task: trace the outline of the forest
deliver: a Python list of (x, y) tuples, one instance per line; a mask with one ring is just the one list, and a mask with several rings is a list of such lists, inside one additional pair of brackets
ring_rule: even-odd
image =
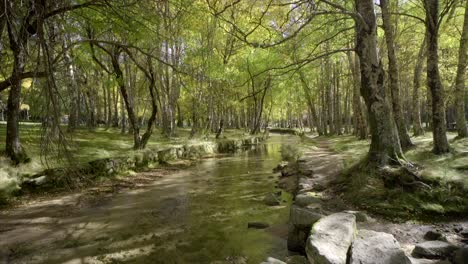
[(413, 263), (468, 263), (468, 92), (466, 80), (468, 57), (468, 0), (53, 0), (0, 0), (0, 224), (0, 263), (380, 263), (384, 264)]

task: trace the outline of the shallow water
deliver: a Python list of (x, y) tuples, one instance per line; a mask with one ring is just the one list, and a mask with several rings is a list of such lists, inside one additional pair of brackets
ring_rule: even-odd
[[(286, 225), (289, 212), (290, 195), (283, 193), (284, 202), (279, 206), (270, 207), (263, 204), (262, 200), (266, 194), (278, 191), (275, 187), (276, 176), (271, 171), (281, 160), (281, 144), (297, 144), (297, 139), (291, 136), (273, 136), (267, 143), (252, 150), (220, 158), (205, 159), (193, 167), (165, 176), (149, 187), (124, 192), (90, 206), (75, 208), (66, 203), (58, 203), (52, 205), (15, 211), (0, 215), (0, 221), (7, 224), (8, 230), (0, 232), (0, 246), (6, 250), (0, 260), (16, 263), (194, 263), (236, 263), (246, 259), (248, 263), (258, 263), (270, 256), (282, 258), (287, 255), (286, 246), (287, 229)], [(264, 222), (270, 224), (269, 228), (261, 230), (247, 228), (247, 222)]]

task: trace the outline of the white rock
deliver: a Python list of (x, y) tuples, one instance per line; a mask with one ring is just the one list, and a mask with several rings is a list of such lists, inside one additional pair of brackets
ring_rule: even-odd
[(322, 218), (312, 226), (311, 233), (307, 241), (306, 248), (306, 252), (310, 263), (331, 264), (346, 264), (347, 253), (350, 246), (354, 239), (356, 232), (356, 220), (354, 215), (346, 213), (336, 213)]
[(396, 240), (393, 235), (387, 233), (368, 230), (359, 230), (358, 234), (351, 247), (350, 264), (411, 264), (410, 260), (405, 254)]

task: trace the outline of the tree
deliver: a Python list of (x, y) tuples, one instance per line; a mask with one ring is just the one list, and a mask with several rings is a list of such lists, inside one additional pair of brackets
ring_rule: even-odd
[(446, 134), (446, 121), (445, 114), (444, 89), (441, 80), (439, 69), (439, 56), (438, 54), (439, 40), (438, 36), (441, 22), (443, 15), (439, 15), (439, 1), (428, 0), (424, 0), (424, 6), (426, 13), (426, 18), (425, 23), (426, 27), (427, 49), (427, 84), (431, 92), (432, 106), (432, 128), (434, 145), (433, 150), (434, 154), (441, 154), (448, 153), (450, 150)]
[(373, 0), (355, 0), (356, 10), (359, 16), (355, 17), (356, 23), (356, 50), (360, 60), (361, 80), (361, 93), (365, 100), (369, 116), (369, 123), (371, 134), (371, 143), (368, 156), (369, 162), (374, 165), (381, 166), (393, 163), (400, 163), (403, 155), (391, 110), (387, 97), (384, 85), (384, 71), (377, 47), (377, 23), (374, 8), (374, 4)]
[(458, 137), (462, 138), (468, 136), (468, 131), (465, 116), (465, 101), (466, 95), (465, 79), (466, 71), (468, 60), (468, 54), (467, 56), (468, 48), (468, 1), (465, 1), (465, 5), (464, 20), (460, 41), (457, 70), (455, 85), (455, 97), (456, 119), (456, 125), (458, 133)]
[(385, 32), (385, 37), (387, 48), (388, 59), (389, 69), (388, 71), (389, 75), (390, 87), (392, 103), (393, 114), (398, 132), (399, 137), (401, 146), (403, 149), (407, 149), (413, 145), (409, 136), (406, 125), (402, 110), (401, 102), (399, 74), (397, 59), (395, 52), (394, 41), (394, 30), (393, 23), (390, 12), (387, 0), (380, 0), (380, 4), (382, 12), (383, 23), (383, 27)]

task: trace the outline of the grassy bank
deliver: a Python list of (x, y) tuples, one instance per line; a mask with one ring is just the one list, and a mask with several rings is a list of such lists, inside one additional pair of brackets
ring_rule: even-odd
[(412, 138), (416, 146), (405, 153), (407, 160), (414, 164), (414, 169), (422, 182), (428, 183), (429, 186), (416, 186), (409, 188), (405, 186), (388, 186), (388, 182), (384, 180), (385, 171), (370, 171), (360, 162), (366, 157), (369, 146), (369, 141), (359, 141), (353, 136), (330, 137), (328, 141), (331, 149), (342, 155), (345, 168), (342, 179), (344, 194), (346, 199), (368, 210), (394, 218), (424, 218), (437, 216), (441, 217), (445, 216), (458, 217), (468, 216), (468, 171), (466, 167), (468, 163), (468, 139), (456, 140), (453, 133), (448, 134), (449, 141), (453, 151), (445, 155), (435, 155), (431, 152), (432, 146), (432, 134), (427, 132), (424, 136)]
[[(69, 140), (68, 146), (71, 159), (69, 160), (65, 159), (63, 154), (47, 153), (47, 160), (44, 155), (41, 144), (42, 133), (40, 124), (28, 123), (22, 123), (20, 129), (22, 143), (31, 159), (31, 162), (14, 167), (6, 156), (0, 157), (0, 193), (8, 194), (13, 190), (17, 189), (18, 184), (26, 177), (42, 172), (46, 169), (68, 167), (72, 166), (77, 168), (86, 166), (90, 162), (109, 158), (124, 157), (137, 157), (146, 155), (146, 151), (135, 151), (132, 149), (133, 143), (132, 135), (127, 133), (123, 135), (118, 129), (112, 128), (98, 128), (94, 130), (82, 129), (77, 129), (74, 133), (65, 135)], [(211, 134), (195, 139), (189, 139), (190, 129), (178, 129), (176, 135), (170, 138), (163, 136), (159, 130), (155, 130), (147, 146), (148, 149), (154, 152), (171, 147), (189, 145), (197, 145), (216, 141), (215, 135)], [(242, 131), (238, 130), (226, 130), (222, 138), (239, 139), (249, 136)], [(5, 124), (0, 124), (0, 149), (4, 149), (5, 145)]]

